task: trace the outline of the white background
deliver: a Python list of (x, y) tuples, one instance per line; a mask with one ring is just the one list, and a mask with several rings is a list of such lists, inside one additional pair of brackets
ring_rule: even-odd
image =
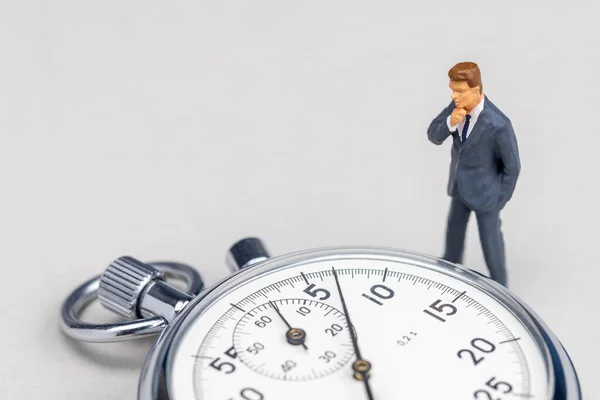
[[(142, 260), (173, 259), (197, 265), (209, 284), (227, 275), (223, 256), (232, 242), (249, 235), (261, 236), (274, 254), (315, 247), (351, 244), (387, 246), (441, 256), (449, 199), (445, 194), (451, 143), (436, 147), (425, 137), (428, 124), (450, 100), (447, 71), (456, 62), (470, 60), (480, 64), (485, 93), (513, 122), (520, 149), (522, 173), (513, 199), (502, 214), (511, 289), (542, 316), (567, 348), (579, 372), (585, 399), (600, 398), (597, 358), (600, 329), (598, 306), (600, 199), (598, 171), (600, 62), (598, 46), (600, 5), (597, 1), (410, 2), (392, 1), (177, 1), (34, 2), (1, 0), (0, 7), (0, 254), (2, 258), (0, 389), (2, 399), (134, 399), (139, 371), (152, 340), (111, 344), (76, 344), (59, 333), (58, 316), (61, 302), (78, 284), (97, 274), (113, 259), (126, 253)], [(465, 264), (486, 274), (475, 222), (471, 217)], [(85, 319), (100, 321), (115, 320), (96, 304)]]

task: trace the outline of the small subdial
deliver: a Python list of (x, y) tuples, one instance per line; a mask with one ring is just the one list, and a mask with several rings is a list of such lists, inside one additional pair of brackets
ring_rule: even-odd
[(251, 369), (270, 378), (294, 381), (302, 381), (324, 377), (342, 368), (352, 357), (354, 353), (346, 319), (343, 313), (333, 307), (318, 301), (299, 299), (281, 299), (265, 303), (256, 307), (244, 315), (237, 324), (233, 333), (233, 343), (240, 360)]

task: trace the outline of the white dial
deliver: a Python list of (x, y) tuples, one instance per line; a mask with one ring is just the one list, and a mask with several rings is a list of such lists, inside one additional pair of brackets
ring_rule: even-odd
[[(175, 400), (198, 399), (248, 400), (297, 399), (458, 399), (502, 400), (523, 398), (546, 399), (551, 389), (546, 355), (524, 323), (502, 303), (463, 279), (414, 263), (388, 257), (335, 258), (330, 256), (269, 270), (224, 288), (184, 331), (180, 332), (169, 381), (169, 389)], [(358, 379), (353, 366), (359, 357), (370, 365), (368, 381)], [(303, 344), (290, 344), (286, 335), (289, 327), (302, 329), (306, 334)], [(348, 315), (356, 335), (355, 342), (348, 326)], [(290, 325), (284, 323), (277, 309)]]

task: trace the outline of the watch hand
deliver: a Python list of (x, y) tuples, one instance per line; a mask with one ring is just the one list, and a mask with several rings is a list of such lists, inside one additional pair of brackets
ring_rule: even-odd
[(363, 359), (361, 355), (354, 329), (342, 291), (339, 281), (337, 272), (333, 266), (332, 270), (343, 309), (348, 325), (352, 342), (355, 352), (357, 358), (355, 362), (353, 363), (352, 368), (354, 372), (354, 378), (364, 382), (368, 400), (374, 400), (371, 388), (369, 384), (369, 372), (372, 366), (369, 361)]
[(307, 351), (308, 349), (306, 345), (305, 346), (306, 332), (299, 328), (292, 328), (289, 323), (281, 313), (278, 307), (271, 301), (268, 302), (274, 308), (277, 313), (288, 327), (288, 331), (286, 333), (286, 338), (288, 342), (293, 345), (302, 345)]

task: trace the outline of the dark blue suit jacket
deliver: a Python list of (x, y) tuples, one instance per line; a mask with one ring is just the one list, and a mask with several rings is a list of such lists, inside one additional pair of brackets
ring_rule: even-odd
[(484, 102), (484, 107), (465, 143), (461, 143), (458, 130), (454, 132), (449, 131), (446, 120), (455, 107), (454, 102), (450, 103), (431, 123), (427, 131), (429, 140), (438, 145), (442, 144), (450, 135), (453, 139), (448, 187), (448, 194), (453, 195), (455, 187), (465, 204), (474, 211), (480, 213), (501, 210), (512, 197), (521, 168), (517, 142), (510, 119), (503, 114), (486, 96)]

